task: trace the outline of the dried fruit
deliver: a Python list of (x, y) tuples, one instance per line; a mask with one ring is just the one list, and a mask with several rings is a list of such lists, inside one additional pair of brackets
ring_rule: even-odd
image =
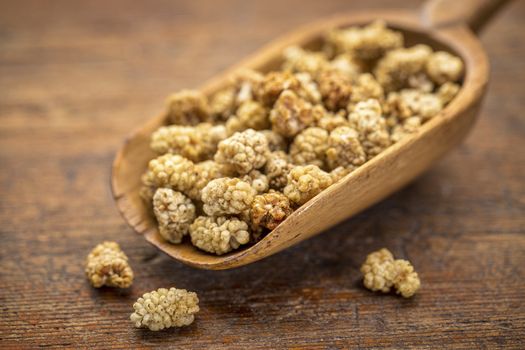
[(267, 162), (265, 166), (264, 170), (269, 180), (269, 185), (271, 189), (278, 190), (282, 190), (286, 186), (287, 182), (287, 176), (289, 172), (294, 166), (289, 162), (289, 157), (285, 152), (281, 151), (277, 151), (269, 154)]
[(288, 199), (286, 196), (279, 192), (272, 191), (270, 192), (255, 196), (254, 200), (251, 207), (251, 222), (254, 227), (262, 227), (273, 230), (293, 212)]
[(312, 76), (316, 76), (321, 71), (329, 68), (329, 62), (326, 56), (321, 52), (317, 52), (307, 51), (297, 46), (292, 46), (284, 50), (283, 55), (285, 60), (283, 64), (283, 70), (288, 70), (292, 72), (304, 72), (308, 73)]
[(172, 94), (168, 99), (167, 119), (173, 124), (186, 125), (195, 125), (199, 123), (208, 121), (210, 118), (210, 112), (208, 103), (206, 98), (200, 91), (192, 90), (180, 90), (182, 91)]
[(431, 79), (436, 83), (441, 85), (447, 82), (457, 82), (461, 77), (463, 73), (463, 63), (461, 59), (445, 51), (438, 51), (431, 54), (426, 64), (426, 72)]
[(257, 132), (252, 129), (249, 129), (242, 132), (236, 132), (235, 134), (219, 143), (217, 152), (214, 158), (217, 163), (225, 165), (232, 168), (240, 174), (245, 174), (254, 169), (258, 169), (264, 166), (269, 149), (267, 140), (264, 134)]
[(412, 265), (408, 261), (400, 259), (395, 260), (391, 252), (387, 248), (383, 248), (368, 255), (366, 261), (361, 267), (361, 271), (364, 277), (364, 283), (365, 287), (373, 291), (381, 291), (385, 293), (389, 292), (393, 286), (396, 290), (396, 292), (406, 298), (413, 296), (417, 292), (420, 287), (420, 280)]
[[(462, 60), (452, 54), (421, 44), (405, 48), (403, 34), (387, 27), (384, 21), (379, 20), (364, 26), (335, 29), (326, 34), (319, 48), (292, 46), (282, 52), (282, 65), (273, 71), (260, 72), (250, 69), (241, 69), (208, 97), (195, 90), (185, 90), (170, 96), (166, 124), (153, 133), (150, 147), (161, 156), (150, 161), (142, 180), (140, 195), (157, 215), (161, 234), (174, 243), (179, 242), (188, 231), (188, 223), (194, 216), (205, 215), (193, 221), (192, 243), (201, 249), (217, 254), (223, 254), (247, 243), (254, 243), (275, 227), (294, 210), (380, 153), (394, 143), (418, 131), (423, 124), (438, 114), (458, 94), (464, 69)], [(400, 269), (407, 269), (400, 263), (394, 263)]]
[(188, 233), (189, 227), (195, 218), (195, 207), (191, 200), (183, 194), (166, 188), (159, 188), (155, 193), (153, 200), (153, 210), (158, 223), (159, 233), (164, 239), (172, 243), (180, 243), (183, 237)]
[(226, 138), (226, 129), (224, 125), (214, 125), (207, 123), (201, 123), (194, 127), (192, 126), (173, 125), (159, 128), (152, 134), (151, 143), (151, 149), (159, 154), (171, 153), (180, 155), (192, 161), (197, 162), (213, 158), (217, 148), (217, 144), (222, 140)]
[(384, 21), (377, 20), (364, 27), (352, 27), (344, 29), (337, 29), (329, 32), (326, 39), (328, 44), (332, 46), (332, 51), (341, 53), (347, 52), (363, 60), (374, 60), (379, 58), (384, 55), (387, 51), (397, 48), (402, 47), (403, 43), (403, 37), (401, 33), (388, 29)]
[(360, 142), (358, 132), (352, 128), (344, 126), (342, 126), (333, 130), (328, 137), (326, 151), (326, 156), (329, 168), (334, 169), (341, 167), (357, 166), (363, 164), (366, 160), (366, 155)]
[(374, 73), (378, 81), (383, 87), (388, 92), (406, 87), (410, 78), (411, 77), (419, 73), (424, 71), (426, 64), (432, 53), (432, 49), (426, 45), (419, 44), (410, 48), (401, 48), (390, 51), (377, 63)]
[(235, 217), (223, 217), (225, 216), (212, 217), (200, 216), (194, 221), (190, 227), (190, 234), (193, 245), (205, 251), (219, 255), (227, 253), (250, 241), (250, 235), (247, 223)]
[(261, 130), (270, 128), (269, 114), (268, 110), (258, 102), (249, 100), (242, 103), (237, 110), (236, 114), (228, 119), (226, 122), (226, 129), (229, 136), (236, 132), (248, 129)]
[(313, 124), (319, 114), (324, 114), (321, 110), (315, 108), (308, 102), (300, 98), (293, 92), (285, 89), (279, 97), (275, 104), (275, 105), (270, 114), (270, 120), (274, 131), (285, 137), (292, 137), (307, 127)]
[(263, 173), (260, 171), (256, 170), (252, 170), (247, 174), (239, 178), (242, 180), (250, 184), (253, 189), (258, 193), (264, 193), (268, 191), (269, 189), (269, 180), (267, 176)]
[(326, 130), (316, 127), (311, 127), (304, 130), (296, 136), (290, 148), (290, 156), (293, 163), (299, 165), (313, 164), (319, 166), (320, 168), (324, 167), (326, 157), (325, 153), (328, 146), (327, 142), (328, 140), (328, 133)]
[(87, 258), (85, 270), (86, 275), (93, 287), (98, 288), (103, 286), (123, 288), (126, 288), (132, 285), (134, 275), (132, 270), (129, 265), (127, 257), (116, 242), (106, 241), (96, 246), (90, 253)]
[(342, 74), (335, 69), (322, 71), (317, 78), (319, 89), (324, 106), (330, 111), (337, 111), (341, 109), (345, 109), (350, 101), (352, 90), (352, 79)]
[(251, 207), (254, 197), (257, 193), (250, 183), (243, 181), (238, 178), (231, 178), (225, 177), (210, 181), (202, 190), (202, 195), (203, 209), (206, 214), (211, 216), (215, 216), (235, 214), (240, 214)]
[(130, 319), (137, 328), (148, 328), (153, 331), (158, 331), (166, 328), (188, 326), (194, 321), (195, 314), (199, 311), (199, 300), (196, 293), (182, 289), (170, 288), (169, 290), (165, 288), (159, 288), (158, 290), (146, 293), (133, 304), (134, 312), (130, 315)]
[(308, 165), (304, 166), (296, 166), (287, 174), (287, 184), (283, 191), (283, 192), (290, 200), (292, 202), (298, 205), (302, 205), (328, 187), (332, 184), (332, 179), (330, 175), (322, 170), (317, 165)]
[(359, 139), (368, 159), (369, 159), (378, 154), (383, 150), (388, 147), (391, 143), (385, 118), (383, 118), (381, 106), (378, 100), (370, 99), (358, 103), (348, 117), (350, 124), (359, 134)]
[(155, 189), (161, 187), (171, 188), (181, 192), (186, 193), (192, 189), (196, 181), (196, 177), (194, 169), (194, 163), (182, 156), (170, 154), (165, 154), (150, 161), (148, 165), (148, 169), (142, 178), (143, 185), (147, 188)]

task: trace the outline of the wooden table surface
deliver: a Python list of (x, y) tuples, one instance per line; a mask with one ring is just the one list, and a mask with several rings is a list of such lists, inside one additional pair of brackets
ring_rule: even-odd
[[(347, 0), (301, 1), (126, 1), (0, 1), (0, 348), (148, 348), (152, 347), (265, 349), (272, 348), (306, 348), (327, 349), (350, 348), (451, 348), (472, 349), (525, 348), (525, 94), (524, 25), (525, 1), (513, 2), (489, 27), (481, 37), (492, 63), (492, 80), (480, 120), (466, 142), (411, 185), (377, 205), (320, 236), (256, 264), (229, 271), (202, 271), (183, 266), (157, 251), (129, 229), (116, 210), (109, 188), (110, 168), (115, 152), (126, 134), (149, 117), (159, 112), (168, 93), (184, 87), (193, 87), (285, 31), (327, 14), (384, 4), (418, 7), (419, 1), (381, 1), (351, 2)], [(128, 318), (135, 298), (152, 289), (175, 286), (199, 292), (201, 311), (192, 326), (155, 333), (133, 328)], [(362, 287), (358, 268), (368, 252), (386, 246), (399, 256), (410, 259), (419, 271), (423, 286), (419, 294), (411, 300), (371, 293)], [(83, 259), (93, 246), (106, 239), (117, 240), (130, 258), (137, 279), (129, 291), (91, 288), (83, 275)]]

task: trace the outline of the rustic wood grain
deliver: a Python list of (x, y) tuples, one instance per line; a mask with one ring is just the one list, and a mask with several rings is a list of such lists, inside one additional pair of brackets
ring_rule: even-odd
[[(267, 0), (256, 2), (228, 1), (69, 2), (65, 1), (0, 1), (0, 348), (156, 348), (364, 348), (451, 348), (472, 349), (525, 348), (525, 120), (524, 115), (525, 45), (523, 41), (525, 2), (512, 3), (481, 37), (492, 63), (492, 80), (480, 120), (465, 143), (408, 187), (327, 233), (253, 265), (227, 271), (199, 271), (172, 261), (132, 232), (118, 214), (110, 194), (109, 181), (111, 161), (124, 136), (150, 116), (160, 113), (165, 95), (178, 88), (196, 86), (281, 33), (325, 15), (366, 7), (378, 8), (393, 1), (354, 2), (335, 0), (316, 2)], [(198, 291), (202, 310), (193, 326), (156, 333), (133, 329), (128, 320), (132, 302), (145, 291), (173, 285)], [(367, 252), (385, 246), (414, 263), (424, 283), (421, 292), (412, 300), (370, 293), (361, 286), (358, 269)], [(117, 239), (129, 256), (137, 279), (130, 291), (93, 290), (84, 278), (82, 264), (87, 251), (103, 239)], [(398, 6), (418, 6), (418, 1), (397, 1)]]

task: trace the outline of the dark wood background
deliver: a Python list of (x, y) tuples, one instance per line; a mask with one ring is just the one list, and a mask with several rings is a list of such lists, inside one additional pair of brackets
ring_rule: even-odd
[[(160, 112), (167, 94), (182, 87), (194, 87), (283, 32), (322, 16), (364, 7), (377, 8), (384, 4), (417, 8), (419, 1), (362, 1), (334, 0), (312, 1), (120, 1), (6, 1), (0, 4), (0, 348), (66, 347), (71, 348), (147, 348), (152, 347), (203, 348), (308, 348), (325, 349), (352, 348), (455, 348), (470, 349), (525, 348), (525, 96), (524, 92), (525, 72), (525, 1), (518, 1), (504, 10), (481, 37), (492, 63), (492, 81), (480, 119), (467, 141), (413, 184), (365, 212), (318, 237), (258, 263), (235, 270), (217, 272), (196, 270), (182, 265), (161, 254), (128, 228), (114, 206), (109, 187), (110, 168), (115, 152), (125, 135), (147, 118)], [(192, 326), (155, 333), (133, 328), (128, 319), (134, 300), (146, 291), (171, 285), (199, 292), (202, 310)], [(386, 246), (398, 256), (412, 260), (424, 283), (419, 294), (411, 300), (371, 293), (362, 287), (358, 270), (367, 252)], [(117, 240), (130, 258), (137, 280), (129, 291), (90, 288), (83, 274), (83, 261), (90, 248), (105, 239)]]

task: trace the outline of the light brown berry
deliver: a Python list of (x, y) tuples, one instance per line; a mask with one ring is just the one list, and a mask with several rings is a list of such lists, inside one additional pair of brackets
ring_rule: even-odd
[(216, 162), (232, 168), (241, 175), (250, 172), (251, 170), (258, 169), (264, 166), (269, 151), (268, 142), (264, 134), (257, 132), (252, 129), (248, 129), (242, 132), (236, 132), (235, 134), (219, 143), (217, 152), (214, 158)]
[(226, 128), (222, 125), (214, 125), (207, 123), (202, 123), (195, 126), (188, 126), (174, 125), (161, 127), (152, 134), (151, 143), (152, 150), (159, 154), (171, 153), (180, 155), (192, 161), (197, 162), (212, 158), (217, 149), (217, 144), (222, 140), (226, 138)]
[(323, 112), (315, 108), (308, 102), (300, 98), (293, 92), (289, 90), (285, 90), (280, 96), (270, 114), (270, 119), (273, 131), (278, 133), (285, 137), (292, 137), (307, 127), (313, 124), (319, 115)]
[(426, 64), (432, 53), (432, 49), (426, 45), (419, 44), (409, 48), (401, 48), (390, 51), (378, 62), (374, 71), (377, 80), (387, 92), (397, 90), (406, 87), (410, 77), (424, 71)]
[(262, 227), (273, 230), (293, 212), (288, 199), (286, 196), (279, 192), (270, 192), (264, 194), (255, 196), (254, 200), (251, 207), (251, 215), (252, 225), (255, 227)]
[(285, 152), (281, 151), (277, 151), (269, 154), (267, 162), (265, 166), (264, 171), (269, 180), (269, 184), (270, 188), (280, 191), (286, 186), (287, 182), (287, 176), (289, 172), (294, 166), (289, 162), (289, 157)]
[(401, 33), (388, 29), (384, 21), (377, 20), (363, 27), (352, 27), (334, 30), (328, 33), (327, 38), (327, 43), (333, 47), (333, 51), (341, 53), (347, 52), (363, 60), (374, 60), (379, 58), (384, 55), (387, 51), (403, 46), (403, 37)]
[(202, 250), (219, 255), (227, 253), (250, 241), (250, 235), (247, 223), (235, 217), (222, 217), (224, 216), (214, 217), (200, 216), (194, 221), (190, 227), (190, 234), (193, 245)]
[(183, 194), (166, 188), (159, 188), (155, 193), (153, 200), (153, 210), (158, 223), (159, 233), (164, 239), (171, 243), (181, 243), (182, 239), (188, 232), (190, 224), (194, 221), (196, 209), (191, 200)]
[(323, 168), (325, 164), (326, 157), (325, 153), (328, 146), (328, 133), (326, 130), (316, 127), (309, 127), (296, 136), (290, 147), (290, 156), (293, 163), (299, 165), (313, 164)]
[(346, 126), (342, 126), (333, 130), (328, 137), (326, 147), (326, 156), (328, 165), (330, 169), (334, 169), (341, 167), (357, 166), (363, 164), (366, 160), (366, 155), (359, 140), (359, 133), (354, 129)]
[(168, 99), (168, 103), (167, 116), (170, 123), (181, 125), (195, 125), (199, 123), (209, 121), (210, 119), (210, 112), (208, 103), (206, 98), (200, 91), (192, 90), (182, 90), (173, 94)]
[(93, 287), (98, 288), (103, 286), (123, 288), (126, 288), (132, 285), (134, 274), (128, 262), (128, 258), (117, 243), (106, 241), (96, 246), (87, 257), (85, 271), (86, 275)]
[(385, 118), (383, 118), (381, 105), (377, 100), (369, 99), (369, 100), (358, 103), (348, 117), (351, 126), (358, 132), (360, 142), (367, 156), (367, 160), (378, 154), (389, 146), (390, 146), (391, 142)]
[(254, 197), (257, 194), (255, 189), (253, 189), (250, 183), (243, 181), (238, 178), (219, 178), (211, 181), (203, 188), (201, 197), (204, 204), (203, 209), (206, 214), (211, 216), (215, 216), (236, 214), (240, 214), (244, 211), (250, 208)]
[(458, 81), (462, 76), (464, 69), (462, 59), (444, 51), (437, 51), (431, 55), (426, 63), (426, 72), (431, 79), (436, 83), (441, 85), (447, 82), (453, 83)]
[(392, 253), (384, 248), (368, 255), (366, 260), (361, 267), (361, 271), (364, 277), (364, 283), (365, 287), (373, 291), (381, 291), (385, 293), (389, 292), (393, 286), (397, 292), (406, 298), (413, 296), (420, 287), (420, 281), (418, 275), (414, 270), (413, 266), (406, 260), (398, 259), (394, 260)]
[(158, 331), (166, 328), (188, 326), (194, 321), (195, 314), (199, 311), (199, 300), (196, 293), (182, 289), (170, 288), (169, 290), (165, 288), (159, 288), (158, 290), (143, 294), (133, 305), (134, 312), (130, 315), (130, 319), (136, 328), (147, 328), (153, 331)]
[(328, 187), (332, 184), (332, 179), (330, 175), (322, 170), (317, 165), (308, 165), (304, 166), (296, 166), (288, 173), (287, 180), (287, 184), (283, 192), (290, 200), (292, 202), (298, 205), (302, 205)]

